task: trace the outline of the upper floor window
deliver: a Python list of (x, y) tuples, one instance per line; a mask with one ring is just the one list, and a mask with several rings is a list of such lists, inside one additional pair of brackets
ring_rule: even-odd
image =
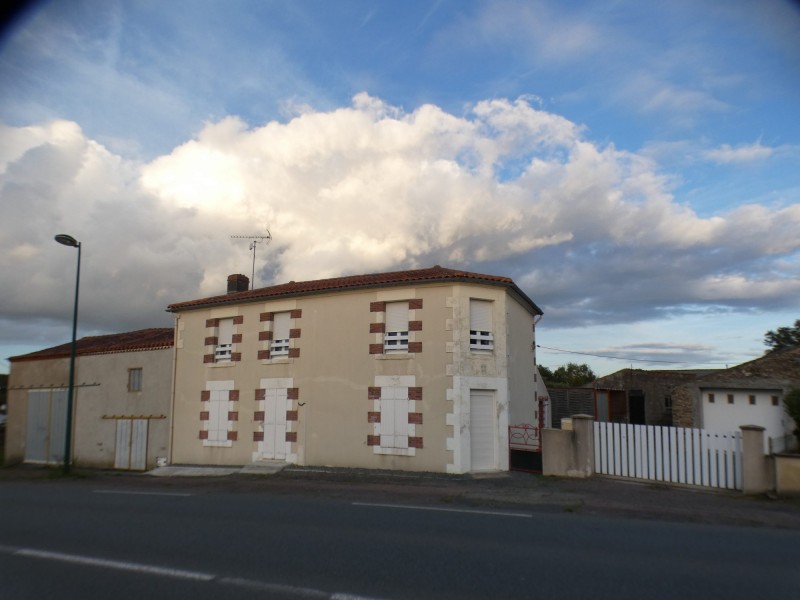
[(219, 319), (218, 332), (218, 339), (214, 357), (215, 362), (224, 361), (230, 361), (232, 353), (233, 322), (233, 318), (224, 318)]
[(138, 392), (142, 390), (142, 368), (132, 368), (128, 370), (128, 392)]
[(470, 350), (493, 350), (492, 307), (492, 301), (471, 299), (470, 302)]
[(290, 311), (275, 313), (273, 319), (273, 338), (270, 345), (270, 356), (285, 356), (289, 354), (290, 324)]
[(403, 302), (387, 302), (385, 314), (384, 351), (387, 352), (397, 351), (407, 352), (409, 339), (409, 303), (405, 301)]

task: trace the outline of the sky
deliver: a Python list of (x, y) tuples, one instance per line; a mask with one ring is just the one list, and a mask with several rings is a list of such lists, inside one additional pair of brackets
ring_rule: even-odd
[(249, 240), (231, 236), (272, 234), (256, 251), (255, 285), (439, 265), (510, 277), (545, 311), (537, 328), (538, 362), (553, 369), (569, 362), (587, 363), (600, 376), (625, 368), (723, 368), (762, 356), (764, 332), (800, 319), (800, 36), (800, 5), (788, 0), (674, 0), (670, 2), (495, 0), (380, 1), (272, 0), (58, 0), (31, 3), (3, 27), (0, 45), (0, 373), (10, 370), (7, 358), (66, 342), (70, 339), (77, 251), (53, 242), (54, 234), (67, 233), (82, 242), (78, 337), (172, 325), (167, 304), (224, 293), (227, 274), (252, 272)]

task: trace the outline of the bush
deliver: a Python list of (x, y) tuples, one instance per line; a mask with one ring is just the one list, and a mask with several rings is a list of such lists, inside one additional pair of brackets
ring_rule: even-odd
[(784, 404), (787, 412), (794, 421), (795, 427), (793, 431), (798, 443), (798, 447), (800, 450), (800, 389), (793, 389), (788, 392), (784, 398)]

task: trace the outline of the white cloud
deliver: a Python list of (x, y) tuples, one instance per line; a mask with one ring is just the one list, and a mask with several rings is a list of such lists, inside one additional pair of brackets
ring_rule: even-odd
[(736, 147), (727, 144), (723, 144), (716, 148), (705, 152), (705, 157), (710, 160), (720, 164), (745, 163), (749, 163), (766, 159), (773, 155), (776, 149), (763, 145), (757, 140), (754, 144), (740, 145)]
[(0, 254), (0, 276), (7, 281), (25, 280), (25, 286), (4, 286), (0, 292), (4, 318), (54, 319), (64, 314), (63, 288), (71, 283), (74, 255), (51, 241), (54, 233), (70, 233), (84, 243), (82, 317), (87, 327), (117, 329), (165, 323), (163, 310), (169, 303), (223, 292), (227, 274), (251, 271), (247, 243), (229, 236), (272, 230), (272, 246), (258, 248), (258, 284), (439, 264), (510, 275), (546, 310), (549, 324), (634, 322), (692, 305), (750, 307), (788, 306), (797, 299), (800, 204), (777, 209), (753, 204), (704, 219), (669, 195), (669, 182), (653, 159), (584, 140), (582, 128), (560, 116), (533, 108), (525, 101), (491, 100), (477, 103), (469, 114), (458, 117), (430, 104), (408, 112), (362, 93), (349, 106), (325, 112), (308, 110), (287, 122), (272, 122), (252, 128), (233, 116), (205, 126), (196, 138), (144, 165), (122, 159), (88, 137), (72, 122), (55, 122), (27, 128), (8, 128), (0, 153), (0, 197), (7, 216), (0, 226), (5, 253)]

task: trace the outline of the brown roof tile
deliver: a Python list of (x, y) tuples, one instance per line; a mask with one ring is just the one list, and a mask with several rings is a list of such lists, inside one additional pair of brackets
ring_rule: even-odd
[(450, 281), (455, 282), (471, 282), (505, 286), (511, 289), (537, 313), (541, 315), (541, 310), (516, 285), (511, 278), (500, 276), (482, 274), (445, 268), (437, 265), (432, 268), (350, 276), (299, 282), (291, 282), (263, 288), (170, 304), (167, 310), (175, 312), (225, 304), (249, 302), (282, 297), (290, 297), (353, 289), (396, 286), (401, 285)]
[[(146, 350), (172, 347), (174, 343), (174, 330), (170, 328), (151, 328), (136, 331), (97, 336), (84, 337), (76, 341), (76, 355), (85, 355)], [(23, 355), (12, 357), (8, 360), (12, 362), (68, 357), (70, 355), (71, 343), (68, 343)]]

